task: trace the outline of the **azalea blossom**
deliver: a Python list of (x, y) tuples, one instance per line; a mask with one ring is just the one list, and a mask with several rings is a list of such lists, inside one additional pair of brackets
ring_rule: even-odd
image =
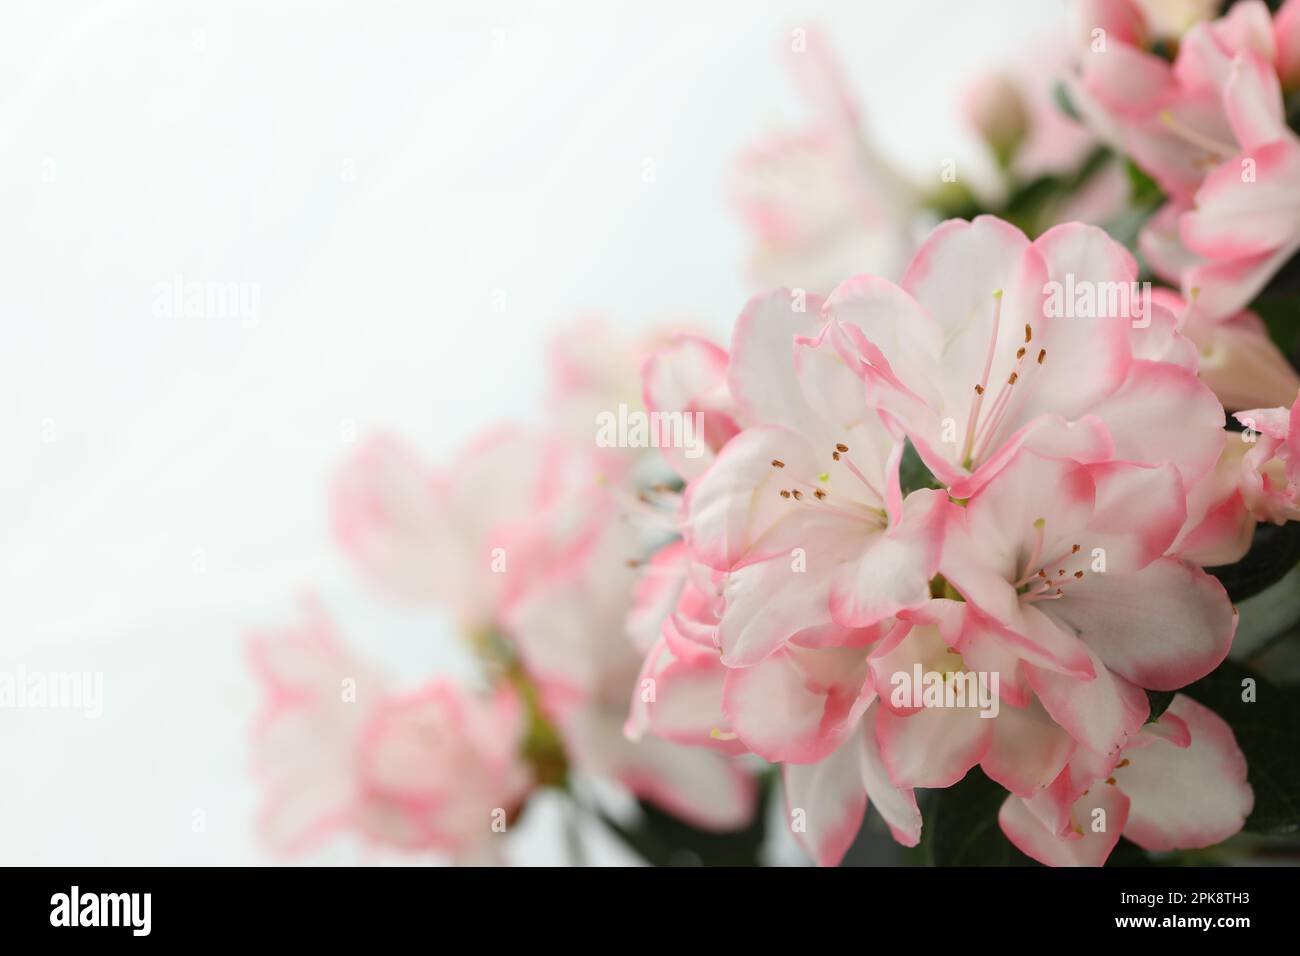
[[(1179, 247), (1179, 251), (1156, 251), (1153, 265), (1179, 286), (1190, 305), (1212, 323), (1239, 314), (1300, 247), (1300, 141), (1287, 125), (1282, 82), (1294, 89), (1296, 49), (1300, 41), (1300, 3), (1290, 0), (1274, 18), (1261, 0), (1238, 2), (1219, 20), (1198, 23), (1182, 38), (1173, 64), (1145, 48), (1150, 39), (1129, 0), (1087, 4), (1084, 18), (1106, 37), (1083, 54), (1083, 72), (1074, 92), (1090, 124), (1153, 176), (1172, 201), (1147, 228), (1143, 249)], [(1177, 223), (1177, 241), (1172, 240), (1172, 224)]]
[(786, 285), (824, 294), (844, 275), (867, 266), (890, 276), (904, 263), (910, 247), (911, 221), (919, 203), (918, 191), (890, 166), (867, 135), (859, 106), (827, 37), (814, 28), (799, 28), (785, 56), (796, 86), (806, 101), (811, 118), (802, 128), (774, 133), (740, 153), (733, 167), (731, 189), (734, 204), (757, 241), (749, 268), (757, 284), (763, 287)]
[(903, 498), (896, 475), (903, 442), (862, 399), (862, 380), (841, 358), (844, 328), (829, 304), (780, 291), (752, 299), (737, 322), (727, 365), (727, 386), (747, 427), (725, 445), (714, 464), (687, 486), (682, 503), (683, 533), (697, 561), (727, 574), (724, 590), (727, 610), (720, 625), (719, 643), (726, 664), (739, 667), (763, 659), (801, 629), (834, 623), (847, 628), (867, 627), (929, 599), (927, 584), (937, 560), (944, 496), (924, 490)]
[(581, 442), (510, 428), (487, 432), (458, 457), (456, 468), (441, 475), (431, 473), (391, 438), (364, 444), (342, 472), (335, 521), (360, 568), (384, 586), (418, 581), (423, 589), (401, 592), (455, 609), (464, 630), (497, 668), (501, 651), (518, 661), (524, 679), (537, 690), (543, 715), (561, 737), (565, 757), (579, 772), (618, 783), (702, 827), (719, 830), (742, 826), (754, 809), (755, 789), (751, 775), (715, 755), (655, 739), (633, 744), (621, 733), (628, 698), (641, 661), (624, 630), (640, 557), (652, 550), (654, 531), (628, 518), (628, 510), (650, 510), (625, 488), (626, 459)]
[(302, 623), (286, 630), (255, 635), (249, 646), (253, 667), (263, 686), (266, 701), (255, 734), (255, 767), (266, 791), (260, 826), (264, 838), (275, 851), (299, 854), (340, 832), (353, 832), (373, 843), (409, 850), (426, 850), (446, 854), (459, 862), (486, 862), (500, 858), (494, 840), (505, 832), (531, 786), (531, 773), (519, 754), (525, 722), (520, 700), (508, 687), (482, 697), (442, 680), (409, 693), (395, 694), (341, 645), (328, 618), (313, 604)]
[[(1099, 229), (1074, 223), (1053, 228), (1032, 243), (1018, 229), (988, 216), (967, 223), (957, 220), (940, 225), (920, 249), (898, 287), (870, 277), (847, 281), (828, 299), (827, 310), (855, 321), (847, 330), (845, 359), (854, 363), (867, 384), (868, 400), (908, 437), (934, 475), (958, 498), (972, 494), (1022, 446), (1048, 452), (1064, 446), (1081, 461), (1121, 460), (1174, 466), (1188, 485), (1211, 469), (1222, 445), (1223, 407), (1197, 378), (1195, 349), (1176, 330), (1176, 319), (1162, 305), (1141, 293), (1132, 256)], [(1076, 310), (1066, 291), (1089, 292), (1089, 304)]]
[[(1150, 710), (1144, 689), (1175, 690), (1211, 671), (1228, 653), (1237, 617), (1222, 587), (1179, 549), (1209, 553), (1238, 546), (1242, 534), (1222, 516), (1243, 510), (1237, 486), (1219, 470), (1224, 440), (1222, 407), (1197, 376), (1197, 351), (1158, 302), (1129, 302), (1112, 314), (1074, 314), (1049, 300), (1077, 284), (1135, 286), (1133, 259), (1101, 231), (1078, 225), (1053, 230), (1034, 243), (1004, 223), (986, 218), (938, 227), (899, 286), (864, 276), (842, 284), (825, 301), (780, 290), (751, 300), (737, 321), (730, 350), (668, 349), (646, 368), (676, 386), (675, 405), (706, 394), (738, 430), (705, 470), (690, 472), (679, 512), (682, 538), (648, 562), (629, 626), (647, 652), (625, 730), (731, 753), (750, 752), (783, 765), (788, 807), (803, 823), (794, 830), (820, 863), (839, 861), (870, 800), (906, 845), (920, 838), (914, 788), (951, 786), (976, 765), (1019, 797), (1036, 800), (1068, 767), (1102, 764), (1138, 740)], [(1000, 675), (990, 713), (895, 701), (890, 682), (915, 670), (951, 680)], [(898, 470), (905, 436), (947, 490), (902, 491)], [(1051, 353), (1070, 356), (1069, 368), (1055, 373)], [(647, 387), (648, 407), (662, 390)]]
[(1245, 449), (1241, 462), (1241, 488), (1248, 509), (1259, 520), (1280, 524), (1293, 520), (1300, 520), (1300, 396), (1290, 408), (1257, 409), (1240, 412), (1235, 417), (1248, 429), (1241, 437), (1240, 447)]
[(599, 475), (617, 476), (623, 465), (614, 455), (601, 455), (593, 448), (539, 435), (517, 426), (503, 426), (481, 432), (454, 456), (456, 466), (440, 472), (428, 468), (398, 439), (382, 435), (365, 440), (340, 470), (334, 484), (332, 518), (337, 539), (365, 577), (386, 594), (409, 603), (439, 603), (451, 609), (467, 633), (478, 633), (495, 625), (504, 606), (547, 569), (581, 551), (599, 528), (595, 517), (575, 489), (594, 486)]
[[(1167, 553), (1186, 520), (1186, 509), (1177, 471), (1170, 465), (1147, 466), (1117, 461), (1085, 464), (1021, 449), (1002, 471), (969, 500), (947, 529), (939, 573), (983, 618), (984, 632), (973, 636), (972, 652), (1003, 673), (1006, 688), (1022, 698), (1030, 688), (1056, 722), (1095, 754), (1108, 755), (1118, 750), (1148, 715), (1143, 689), (1176, 690), (1207, 674), (1225, 658), (1235, 632), (1236, 614), (1221, 584), (1198, 567)], [(1013, 658), (1020, 662), (1013, 670), (1001, 662)]]
[(1148, 724), (1128, 741), (1123, 751), (1100, 761), (1094, 753), (1071, 760), (1052, 785), (1029, 799), (1011, 794), (998, 813), (1001, 829), (1018, 848), (1038, 861), (1052, 866), (1101, 866), (1122, 836), (1149, 851), (1210, 847), (1239, 831), (1254, 805), (1254, 793), (1247, 781), (1246, 764), (1230, 727), (1210, 709), (1179, 693), (1156, 722)]

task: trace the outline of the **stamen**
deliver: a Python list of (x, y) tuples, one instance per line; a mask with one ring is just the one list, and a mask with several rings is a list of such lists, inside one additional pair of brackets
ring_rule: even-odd
[(1236, 150), (1178, 121), (1169, 110), (1163, 110), (1159, 115), (1160, 122), (1176, 135), (1187, 142), (1223, 159), (1231, 158), (1235, 154)]
[(994, 303), (992, 329), (983, 372), (979, 382), (975, 388), (976, 396), (972, 403), (966, 429), (966, 434), (961, 458), (966, 468), (970, 465), (983, 398), (991, 372), (997, 341), (999, 336), (1003, 291), (999, 289), (993, 293)]
[(1040, 517), (1034, 521), (1034, 542), (1021, 579), (1013, 585), (1018, 588), (1026, 584), (1035, 577), (1045, 577), (1045, 573), (1040, 569), (1036, 572), (1032, 570), (1037, 564), (1044, 541), (1046, 520)]

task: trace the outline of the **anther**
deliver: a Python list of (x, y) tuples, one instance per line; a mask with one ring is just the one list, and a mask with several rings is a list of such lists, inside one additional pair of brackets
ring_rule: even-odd
[(785, 463), (779, 460), (775, 459), (771, 463), (772, 467), (779, 468), (785, 468)]
[(1041, 349), (1037, 357), (1037, 363), (1041, 365), (1044, 363), (1046, 355), (1047, 354), (1045, 349)]
[(780, 496), (787, 499), (791, 497), (791, 493), (787, 490), (780, 490)]
[(848, 446), (842, 443), (837, 443), (835, 447), (837, 452), (842, 453), (847, 453), (849, 450)]

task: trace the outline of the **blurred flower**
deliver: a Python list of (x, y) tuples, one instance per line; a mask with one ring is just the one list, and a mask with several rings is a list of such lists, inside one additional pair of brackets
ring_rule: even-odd
[(1249, 430), (1242, 435), (1242, 445), (1247, 449), (1242, 460), (1242, 491), (1247, 507), (1258, 520), (1281, 524), (1287, 521), (1300, 521), (1300, 396), (1290, 408), (1257, 409), (1240, 412), (1235, 417)]
[[(655, 506), (664, 489), (637, 484), (649, 456), (662, 468), (658, 453), (644, 448), (594, 448), (595, 414), (608, 402), (627, 405), (629, 390), (636, 405), (627, 412), (642, 415), (634, 371), (630, 390), (616, 369), (642, 365), (637, 348), (610, 349), (609, 361), (589, 368), (560, 346), (552, 405), (573, 434), (513, 427), (494, 429), (473, 440), (444, 472), (429, 472), (393, 439), (381, 438), (365, 444), (342, 469), (335, 494), (335, 522), (342, 543), (364, 573), (389, 593), (450, 607), (493, 675), (516, 686), (533, 708), (533, 729), (556, 739), (534, 770), (549, 782), (562, 782), (566, 770), (549, 766), (558, 759), (580, 773), (615, 782), (705, 830), (740, 828), (752, 815), (757, 797), (753, 776), (722, 757), (662, 740), (628, 741), (622, 731), (628, 696), (633, 691), (641, 657), (625, 630), (640, 559), (661, 542), (668, 517)], [(685, 336), (668, 347), (680, 350), (704, 341)], [(674, 381), (657, 381), (663, 395), (676, 395)], [(717, 442), (730, 436), (725, 426)]]
[(309, 604), (303, 624), (284, 631), (258, 634), (250, 642), (251, 662), (267, 696), (255, 735), (255, 766), (267, 792), (261, 821), (262, 836), (275, 851), (299, 853), (342, 831), (352, 831), (374, 842), (404, 849), (437, 851), (464, 863), (497, 860), (492, 841), (518, 809), (530, 786), (530, 773), (517, 754), (524, 725), (519, 701), (508, 687), (482, 698), (446, 682), (435, 682), (411, 694), (394, 696), (340, 645), (331, 624), (318, 607)]
[(777, 133), (744, 151), (734, 164), (731, 189), (735, 203), (756, 241), (750, 269), (755, 283), (761, 287), (784, 286), (825, 293), (843, 276), (865, 270), (893, 276), (909, 254), (912, 219), (919, 207), (919, 193), (880, 156), (864, 130), (857, 102), (827, 38), (812, 28), (787, 53), (787, 63), (811, 114), (807, 127)]
[[(1287, 126), (1279, 70), (1291, 71), (1300, 0), (1291, 0), (1275, 20), (1262, 0), (1243, 0), (1218, 20), (1196, 23), (1181, 40), (1173, 64), (1146, 48), (1147, 34), (1128, 26), (1136, 14), (1127, 0), (1086, 5), (1085, 22), (1094, 22), (1103, 35), (1083, 53), (1082, 76), (1073, 89), (1077, 104), (1095, 129), (1154, 178), (1172, 202), (1146, 228), (1159, 234), (1144, 237), (1143, 246), (1155, 255), (1153, 264), (1163, 276), (1179, 284), (1192, 309), (1211, 322), (1239, 314), (1288, 260), (1300, 250), (1300, 218), (1295, 197), (1300, 194), (1300, 140)], [(1287, 61), (1279, 60), (1279, 50), (1287, 50)]]

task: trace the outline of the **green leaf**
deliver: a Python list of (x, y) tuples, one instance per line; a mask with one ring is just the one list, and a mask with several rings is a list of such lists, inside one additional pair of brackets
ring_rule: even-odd
[(1300, 359), (1300, 297), (1261, 297), (1251, 304), (1251, 309), (1261, 316), (1266, 325), (1273, 340), (1295, 365)]
[[(1213, 673), (1184, 689), (1185, 693), (1213, 710), (1229, 724), (1247, 761), (1249, 781), (1254, 791), (1255, 805), (1244, 826), (1247, 831), (1264, 834), (1283, 835), (1300, 833), (1300, 718), (1300, 688), (1275, 686), (1234, 661), (1225, 661)], [(1243, 700), (1243, 682), (1254, 680), (1254, 701)]]
[(1147, 208), (1154, 208), (1162, 204), (1165, 198), (1163, 192), (1153, 179), (1130, 159), (1125, 162), (1131, 188), (1131, 202), (1135, 205)]
[(900, 483), (904, 495), (919, 489), (938, 489), (943, 487), (922, 460), (910, 440), (906, 440), (900, 464)]
[(1070, 98), (1069, 92), (1064, 82), (1058, 81), (1053, 88), (1053, 99), (1057, 107), (1064, 115), (1077, 122), (1084, 122)]
[(1176, 693), (1175, 691), (1161, 691), (1145, 690), (1150, 706), (1150, 713), (1146, 723), (1151, 723), (1157, 720), (1165, 711), (1172, 701)]
[(642, 818), (625, 826), (600, 812), (602, 822), (648, 862), (656, 866), (758, 866), (766, 834), (767, 810), (774, 790), (779, 788), (779, 775), (770, 772), (760, 782), (759, 802), (753, 819), (748, 826), (736, 831), (718, 832), (697, 829), (645, 801), (638, 801)]
[(1234, 564), (1205, 568), (1208, 572), (1218, 578), (1234, 602), (1240, 601), (1260, 593), (1286, 576), (1300, 561), (1300, 523), (1290, 522), (1284, 525), (1261, 524), (1257, 526), (1250, 549), (1241, 561)]
[(930, 810), (925, 821), (923, 842), (931, 866), (1035, 866), (1039, 865), (1016, 848), (1001, 831), (997, 821), (998, 811), (1009, 793), (990, 779), (976, 766), (958, 783), (944, 790), (934, 792)]

